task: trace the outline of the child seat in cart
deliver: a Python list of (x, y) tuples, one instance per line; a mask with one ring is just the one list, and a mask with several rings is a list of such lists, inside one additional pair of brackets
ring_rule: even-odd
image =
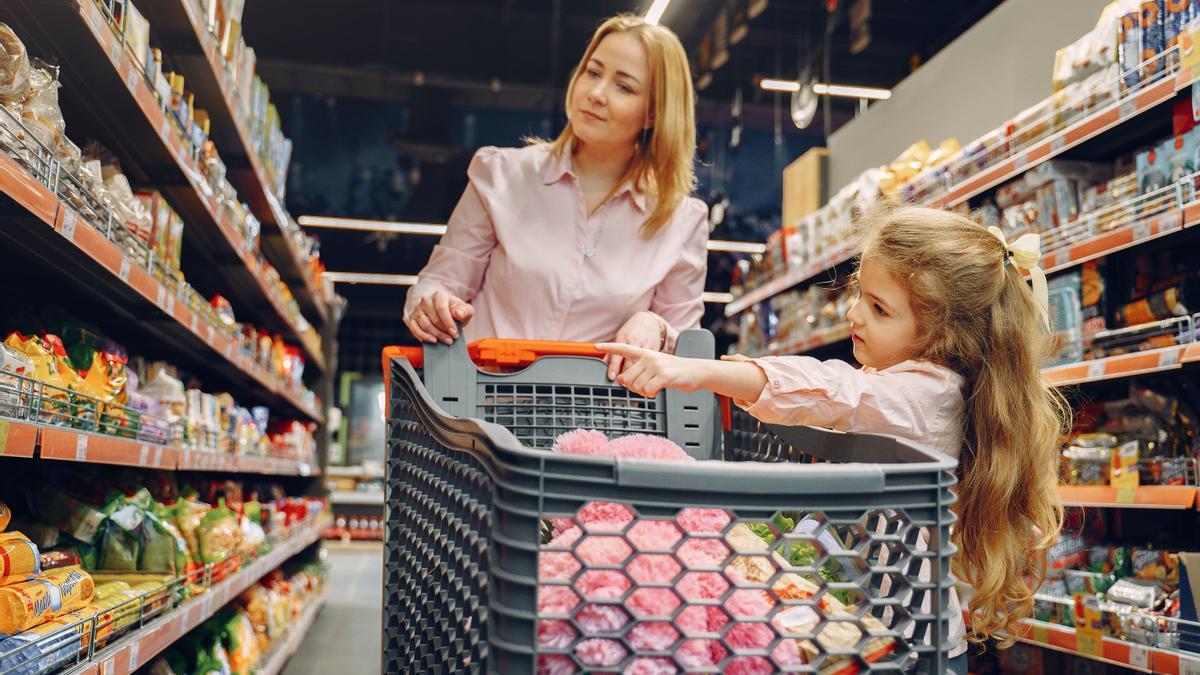
[[(775, 673), (945, 672), (950, 648), (954, 459), (891, 437), (762, 424), (739, 411), (720, 417), (712, 394), (668, 391), (651, 400), (633, 394), (606, 378), (606, 368), (591, 345), (489, 340), (383, 351), (388, 395), (383, 671), (387, 673)], [(691, 457), (670, 461), (561, 454), (549, 451), (559, 433), (594, 428), (613, 438), (636, 433), (671, 439)], [(677, 354), (713, 358), (713, 337), (704, 330), (681, 334)]]

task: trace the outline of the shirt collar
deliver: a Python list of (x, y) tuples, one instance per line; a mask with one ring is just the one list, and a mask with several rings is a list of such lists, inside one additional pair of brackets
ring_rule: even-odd
[[(567, 176), (577, 178), (572, 166), (573, 143), (568, 143), (563, 149), (561, 156), (556, 156), (552, 149), (548, 149), (542, 170), (542, 180), (545, 185), (550, 185), (556, 183)], [(645, 195), (635, 187), (632, 180), (628, 180), (613, 194), (618, 197), (626, 193), (638, 210), (644, 213), (647, 209)]]

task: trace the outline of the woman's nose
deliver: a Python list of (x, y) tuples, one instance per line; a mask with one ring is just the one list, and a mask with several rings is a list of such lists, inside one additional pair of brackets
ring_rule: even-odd
[(588, 97), (590, 101), (599, 104), (603, 104), (606, 100), (604, 91), (605, 85), (602, 80), (595, 83), (588, 91)]

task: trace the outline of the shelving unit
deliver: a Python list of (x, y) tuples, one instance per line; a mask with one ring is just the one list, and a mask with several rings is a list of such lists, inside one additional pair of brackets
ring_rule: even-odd
[[(0, 247), (12, 286), (27, 272), (72, 296), (61, 304), (117, 343), (130, 345), (133, 356), (167, 363), (196, 376), (207, 392), (227, 391), (243, 407), (265, 406), (273, 420), (316, 422), (316, 458), (297, 461), (307, 453), (233, 454), (233, 440), (206, 426), (195, 429), (147, 412), (58, 388), (18, 375), (4, 374), (5, 391), (17, 395), (0, 402), (0, 457), (6, 477), (78, 475), (149, 475), (102, 470), (107, 466), (180, 473), (180, 484), (224, 483), (234, 477), (290, 495), (278, 508), (291, 509), (291, 497), (324, 494), (321, 473), (329, 450), (324, 404), (332, 400), (332, 369), (340, 307), (325, 300), (311, 265), (295, 244), (298, 230), (270, 186), (274, 184), (238, 117), (222, 64), (216, 57), (212, 38), (190, 0), (136, 2), (150, 20), (152, 39), (172, 68), (184, 72), (197, 107), (210, 111), (212, 139), (228, 170), (229, 181), (263, 227), (257, 242), (247, 235), (229, 200), (213, 192), (219, 173), (211, 173), (139, 63), (122, 29), (101, 0), (15, 0), (3, 4), (0, 16), (33, 55), (60, 66), (59, 100), (72, 141), (94, 138), (113, 151), (132, 186), (157, 189), (184, 223), (182, 269), (169, 267), (147, 241), (80, 185), (78, 173), (28, 132), (20, 150), (0, 135)], [(269, 536), (270, 551), (223, 579), (207, 566), (199, 594), (183, 602), (182, 579), (171, 582), (180, 593), (151, 613), (144, 604), (129, 632), (111, 642), (84, 643), (83, 659), (63, 672), (92, 675), (133, 673), (277, 567), (299, 555), (309, 556), (332, 520), (326, 503), (322, 514)], [(298, 346), (305, 363), (303, 384), (283, 377), (237, 329), (216, 319), (207, 299), (217, 294), (227, 297), (239, 320)], [(311, 626), (326, 596), (315, 596), (287, 634), (261, 660), (257, 672), (279, 673)], [(0, 121), (0, 134), (22, 128), (11, 116)]]

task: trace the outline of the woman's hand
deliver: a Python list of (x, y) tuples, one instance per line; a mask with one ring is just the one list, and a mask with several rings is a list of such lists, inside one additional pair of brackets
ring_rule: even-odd
[[(613, 342), (628, 345), (658, 352), (664, 348), (664, 323), (656, 314), (644, 311), (634, 314), (625, 322), (615, 335)], [(626, 357), (613, 353), (605, 356), (604, 360), (608, 365), (608, 380), (613, 380), (628, 368)]]
[(427, 295), (418, 302), (409, 316), (405, 318), (404, 323), (418, 340), (429, 343), (440, 341), (448, 345), (459, 337), (458, 323), (465, 325), (473, 318), (474, 308), (468, 303), (448, 293), (439, 290)]
[(664, 389), (671, 388), (689, 392), (695, 391), (703, 386), (708, 365), (712, 362), (701, 359), (689, 359), (659, 352), (655, 350), (614, 343), (596, 344), (597, 349), (612, 357), (621, 357), (627, 368), (617, 379), (618, 383), (635, 393), (652, 398)]

